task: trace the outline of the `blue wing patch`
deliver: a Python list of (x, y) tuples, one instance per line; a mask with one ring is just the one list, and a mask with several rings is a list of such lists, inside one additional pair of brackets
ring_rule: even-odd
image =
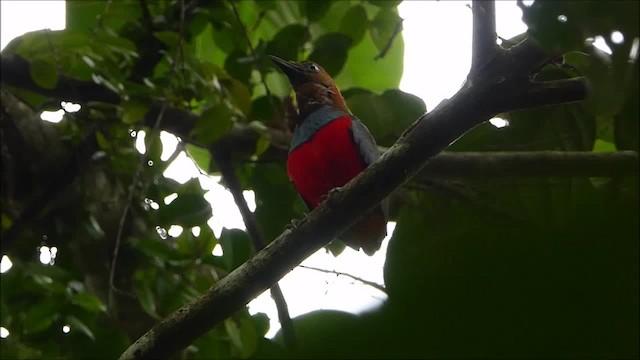
[(368, 166), (377, 160), (381, 155), (374, 138), (364, 124), (356, 117), (352, 116), (351, 134), (355, 143), (358, 147), (361, 155), (367, 166)]

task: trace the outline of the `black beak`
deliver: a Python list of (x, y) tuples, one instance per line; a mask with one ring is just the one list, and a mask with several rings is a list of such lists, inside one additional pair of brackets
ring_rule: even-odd
[(276, 56), (268, 55), (268, 56), (285, 74), (288, 78), (291, 84), (295, 86), (304, 82), (306, 75), (305, 71), (300, 67), (297, 63), (285, 60)]

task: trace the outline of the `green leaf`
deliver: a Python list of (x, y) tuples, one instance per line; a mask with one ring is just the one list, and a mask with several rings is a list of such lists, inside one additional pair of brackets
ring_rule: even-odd
[(226, 60), (225, 58), (224, 68), (227, 73), (235, 79), (240, 81), (245, 84), (249, 84), (249, 80), (251, 76), (252, 68), (252, 64), (249, 60), (248, 56), (244, 51), (240, 50), (235, 50), (227, 56)]
[(361, 119), (376, 139), (382, 139), (388, 135), (387, 131), (390, 129), (397, 130), (391, 125), (394, 118), (394, 114), (392, 110), (385, 101), (378, 96), (370, 92), (361, 92), (354, 95), (347, 97), (346, 101), (349, 107), (356, 116)]
[(356, 46), (350, 49), (348, 59), (343, 71), (337, 76), (333, 78), (341, 89), (347, 89), (353, 87), (362, 87), (373, 91), (382, 92), (391, 88), (398, 88), (403, 71), (404, 45), (402, 35), (395, 38), (391, 47), (384, 57), (380, 59), (376, 59), (380, 52), (377, 48), (368, 32), (360, 43)]
[(601, 139), (596, 139), (594, 143), (594, 146), (593, 151), (596, 152), (613, 152), (617, 151), (615, 144), (606, 141)]
[(29, 334), (34, 334), (39, 333), (49, 328), (53, 324), (57, 314), (56, 310), (60, 302), (51, 301), (46, 301), (35, 304), (28, 309), (22, 322), (22, 326), (25, 332)]
[(232, 319), (225, 319), (224, 323), (226, 331), (232, 344), (237, 350), (242, 351), (243, 347), (240, 331), (236, 322)]
[(355, 5), (348, 10), (344, 15), (340, 23), (339, 32), (344, 34), (350, 37), (352, 41), (351, 44), (352, 47), (360, 43), (365, 35), (368, 23), (367, 13), (363, 6), (359, 5)]
[(246, 116), (250, 115), (251, 107), (251, 95), (246, 85), (241, 82), (234, 79), (221, 80), (222, 85), (226, 88), (229, 93), (232, 102), (236, 108)]
[(130, 238), (129, 241), (132, 247), (140, 251), (150, 257), (155, 257), (161, 259), (170, 259), (172, 256), (172, 250), (165, 241), (161, 240), (156, 237), (148, 238), (141, 238), (143, 239), (135, 238)]
[(134, 100), (130, 100), (122, 103), (121, 106), (121, 115), (123, 123), (128, 124), (133, 124), (137, 123), (143, 119), (149, 108), (149, 104), (142, 101)]
[(92, 340), (95, 341), (95, 337), (93, 333), (89, 327), (84, 323), (76, 317), (72, 315), (70, 315), (65, 317), (65, 321), (70, 325), (71, 330), (78, 330)]
[(200, 194), (181, 194), (168, 205), (161, 206), (157, 212), (159, 224), (162, 226), (179, 225), (186, 228), (203, 225), (212, 215), (212, 211), (210, 203)]
[[(637, 85), (633, 87), (631, 90), (619, 114), (618, 113), (615, 117), (614, 135), (616, 147), (621, 150), (631, 150), (638, 151), (639, 147), (640, 131), (639, 133), (640, 115), (639, 92)], [(632, 84), (638, 84), (638, 65), (636, 61), (635, 67), (634, 77), (632, 80)]]
[(259, 7), (264, 10), (275, 10), (276, 8), (277, 0), (255, 0), (255, 4)]
[(352, 41), (351, 38), (343, 34), (337, 33), (327, 33), (318, 38), (314, 43), (314, 49), (308, 59), (321, 65), (331, 76), (335, 76), (341, 71), (345, 64), (347, 59), (347, 53)]
[(119, 30), (123, 25), (129, 21), (138, 19), (142, 13), (139, 3), (135, 2), (121, 2), (114, 6), (110, 6), (102, 0), (85, 0), (81, 1), (73, 1), (65, 2), (66, 8), (66, 28), (85, 32), (89, 33), (98, 26), (99, 19), (103, 26), (115, 31)]
[[(281, 29), (267, 45), (267, 54), (275, 55), (288, 60), (297, 60), (299, 51), (302, 47), (310, 38), (309, 30), (306, 26), (298, 24), (291, 24)], [(272, 63), (271, 66), (275, 66)]]
[(224, 61), (224, 53), (217, 47), (213, 37), (214, 32), (213, 27), (209, 22), (199, 35), (195, 36), (191, 44), (187, 45), (191, 47), (191, 51), (197, 59), (203, 62), (207, 62), (211, 64), (215, 64), (217, 66), (222, 65)]
[(420, 98), (414, 95), (395, 89), (391, 89), (386, 91), (382, 94), (382, 98), (391, 109), (393, 113), (393, 118), (389, 120), (387, 126), (391, 128), (386, 132), (390, 132), (397, 136), (427, 111), (424, 101)]
[(191, 144), (187, 144), (185, 147), (187, 152), (189, 156), (196, 164), (200, 168), (207, 173), (209, 172), (209, 168), (211, 159), (211, 155), (208, 150), (198, 146)]
[(384, 8), (390, 8), (395, 7), (400, 4), (403, 0), (368, 0), (369, 3), (376, 6)]
[(396, 34), (396, 30), (403, 20), (394, 11), (387, 9), (381, 9), (372, 21), (370, 32), (373, 41), (379, 51), (383, 51), (394, 36), (398, 37), (400, 34)]
[(624, 102), (624, 86), (614, 80), (613, 74), (613, 70), (607, 60), (594, 53), (590, 55), (580, 52), (573, 51), (564, 55), (565, 62), (577, 69), (580, 74), (587, 77), (592, 88), (593, 94), (585, 102), (585, 106), (593, 115), (605, 117), (611, 117), (619, 112)]
[(505, 116), (509, 119), (510, 125), (499, 129), (488, 123), (481, 124), (465, 134), (455, 142), (449, 146), (449, 150), (458, 151), (531, 151), (554, 150), (579, 151), (591, 151), (595, 140), (596, 126), (595, 118), (587, 113), (580, 104), (571, 104), (567, 105), (559, 105), (542, 108), (514, 111)]
[(78, 292), (72, 296), (71, 302), (74, 304), (79, 306), (91, 312), (106, 312), (106, 307), (97, 297), (90, 293), (86, 292)]
[(96, 140), (101, 150), (109, 150), (110, 148), (110, 144), (102, 132), (98, 131), (96, 133)]
[(177, 47), (178, 42), (179, 38), (179, 34), (175, 32), (171, 31), (160, 31), (158, 32), (154, 32), (154, 37), (155, 37), (170, 48), (171, 49), (173, 49)]
[(249, 259), (252, 253), (252, 245), (248, 235), (244, 231), (236, 229), (228, 229), (224, 228), (220, 237), (219, 242), (222, 247), (224, 255), (223, 256), (228, 271), (231, 271), (236, 268)]
[(327, 12), (333, 3), (333, 1), (331, 0), (318, 1), (314, 0), (305, 0), (301, 1), (297, 1), (300, 8), (300, 12), (311, 22), (317, 21), (323, 17)]
[(345, 249), (346, 248), (346, 244), (345, 243), (341, 241), (336, 239), (331, 242), (327, 245), (324, 247), (335, 257), (336, 257), (342, 253)]
[(256, 143), (256, 146), (255, 155), (259, 157), (261, 155), (267, 150), (268, 150), (271, 144), (271, 138), (269, 133), (263, 133), (258, 139)]
[(152, 291), (151, 283), (154, 279), (154, 274), (150, 271), (146, 271), (138, 270), (135, 274), (133, 288), (135, 294), (140, 304), (146, 313), (150, 315), (155, 319), (159, 319), (160, 317), (157, 312), (156, 303), (154, 295)]
[(221, 104), (212, 107), (202, 113), (194, 128), (191, 131), (190, 135), (194, 137), (199, 142), (205, 144), (212, 144), (225, 134), (233, 126), (232, 115), (232, 111), (226, 106)]
[(250, 318), (246, 317), (241, 319), (239, 328), (240, 332), (239, 334), (242, 346), (241, 349), (241, 355), (246, 358), (252, 355), (256, 350), (258, 337), (256, 329), (253, 322)]
[(256, 334), (258, 337), (262, 337), (268, 332), (270, 325), (270, 320), (266, 313), (256, 313), (249, 318), (254, 322), (254, 327), (256, 330)]
[(251, 111), (250, 115), (252, 120), (257, 120), (263, 123), (267, 124), (276, 121), (282, 122), (282, 118), (284, 115), (284, 111), (283, 107), (282, 102), (278, 97), (272, 95), (271, 98), (265, 95), (253, 100), (251, 107)]
[(36, 84), (41, 87), (47, 89), (53, 89), (57, 85), (58, 77), (58, 71), (56, 65), (54, 61), (50, 59), (41, 58), (37, 58), (32, 60), (29, 68), (29, 72), (31, 77)]
[(147, 158), (152, 160), (155, 162), (160, 162), (163, 146), (162, 142), (160, 138), (159, 133), (154, 134), (153, 132), (147, 132), (145, 138), (145, 142), (146, 154)]

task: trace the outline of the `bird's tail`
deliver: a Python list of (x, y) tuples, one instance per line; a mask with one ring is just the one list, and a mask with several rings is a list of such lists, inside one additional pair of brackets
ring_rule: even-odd
[(340, 237), (342, 241), (350, 247), (356, 250), (362, 248), (365, 253), (370, 256), (380, 249), (382, 241), (387, 235), (386, 225), (387, 221), (386, 216), (381, 208), (377, 206), (370, 214), (366, 215), (349, 229)]

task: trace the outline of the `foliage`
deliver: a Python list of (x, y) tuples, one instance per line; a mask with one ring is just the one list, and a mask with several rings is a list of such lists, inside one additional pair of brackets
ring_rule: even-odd
[[(3, 56), (20, 56), (30, 64), (29, 75), (37, 87), (54, 93), (11, 87), (10, 92), (36, 112), (68, 99), (55, 93), (64, 77), (100, 85), (120, 95), (120, 103), (94, 99), (56, 125), (30, 131), (31, 138), (9, 123), (29, 123), (3, 108), (3, 130), (14, 171), (3, 180), (2, 221), (3, 232), (21, 228), (8, 252), (14, 268), (1, 275), (0, 324), (12, 333), (0, 342), (3, 358), (83, 358), (92, 353), (114, 358), (158, 320), (203, 292), (251, 256), (251, 243), (245, 232), (225, 229), (218, 238), (207, 224), (212, 212), (197, 178), (181, 184), (162, 175), (176, 154), (166, 160), (158, 133), (152, 131), (160, 101), (193, 115), (188, 120), (165, 112), (160, 129), (180, 129), (184, 147), (203, 172), (220, 175), (209, 151), (243, 125), (261, 133), (250, 139), (250, 152), (239, 148), (232, 159), (244, 188), (255, 191), (257, 223), (267, 239), (274, 239), (291, 219), (302, 215), (303, 207), (288, 180), (282, 161), (269, 157), (278, 145), (273, 133), (287, 134), (282, 125), (290, 87), (265, 56), (270, 53), (289, 59), (314, 59), (335, 76), (351, 109), (367, 124), (380, 144), (391, 145), (411, 122), (426, 111), (423, 101), (397, 89), (402, 73), (403, 37), (391, 38), (399, 20), (396, 1), (286, 1), (197, 2), (137, 2), (67, 1), (67, 29), (25, 34), (3, 50)], [(358, 315), (319, 310), (294, 320), (301, 357), (468, 357), (473, 356), (632, 357), (638, 355), (638, 178), (513, 178), (505, 179), (454, 179), (473, 194), (467, 197), (435, 190), (411, 191), (395, 220), (399, 223), (388, 250), (384, 273), (390, 299), (382, 308)], [(593, 95), (587, 102), (506, 113), (510, 126), (498, 129), (487, 123), (477, 127), (449, 147), (450, 151), (493, 151), (556, 150), (571, 151), (638, 150), (638, 61), (628, 57), (637, 38), (637, 2), (583, 2), (579, 5), (537, 1), (522, 10), (533, 37), (542, 46), (564, 53), (564, 63), (547, 65), (536, 77), (541, 80), (587, 75), (593, 86)], [(184, 350), (180, 358), (279, 357), (290, 355), (277, 339), (265, 340), (269, 321), (263, 313), (251, 316), (245, 308)], [(610, 37), (612, 30), (625, 34), (621, 45), (608, 41), (612, 56), (584, 44), (587, 37)], [(59, 254), (53, 266), (40, 264), (35, 248), (57, 246)], [(114, 245), (121, 230), (121, 242), (111, 297), (109, 279)], [(144, 157), (134, 149), (136, 132), (146, 130)], [(172, 224), (185, 227), (177, 238), (165, 233)], [(132, 198), (128, 219), (119, 222), (130, 193)], [(222, 245), (224, 256), (210, 256), (216, 244)], [(74, 330), (65, 336), (59, 329), (67, 324)], [(374, 60), (391, 42), (383, 59)]]

